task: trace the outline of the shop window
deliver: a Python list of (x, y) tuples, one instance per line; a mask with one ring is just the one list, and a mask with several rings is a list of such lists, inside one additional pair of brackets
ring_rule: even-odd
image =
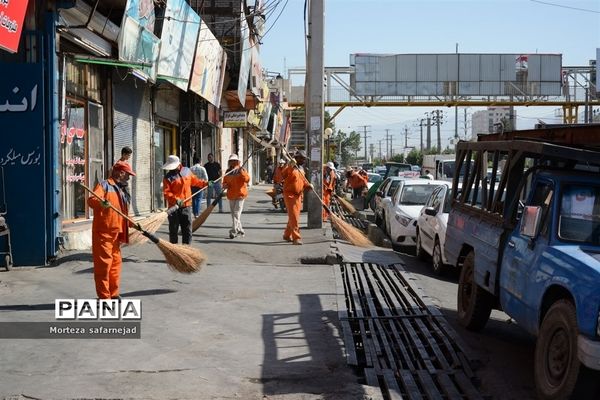
[(62, 196), (62, 202), (63, 220), (70, 220), (83, 218), (87, 218), (86, 209), (85, 194), (84, 189), (77, 185), (77, 182), (86, 183), (87, 157), (87, 153), (86, 110), (85, 103), (71, 99), (67, 99), (65, 106), (65, 118), (61, 124), (60, 133), (61, 162), (63, 187)]

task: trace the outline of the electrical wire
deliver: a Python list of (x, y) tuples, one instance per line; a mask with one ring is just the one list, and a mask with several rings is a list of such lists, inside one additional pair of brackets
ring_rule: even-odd
[(600, 11), (573, 7), (564, 5), (553, 3), (537, 0), (529, 0), (532, 2), (552, 6), (569, 9), (580, 11), (600, 14)]

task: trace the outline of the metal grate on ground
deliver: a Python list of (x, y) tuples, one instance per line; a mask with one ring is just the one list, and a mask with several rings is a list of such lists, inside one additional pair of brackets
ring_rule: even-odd
[(368, 221), (363, 220), (355, 217), (348, 213), (334, 197), (332, 197), (330, 204), (331, 211), (348, 223), (364, 232), (367, 232), (368, 226)]
[(367, 263), (342, 263), (336, 270), (336, 277), (339, 314), (349, 364), (363, 370), (367, 385), (380, 387), (385, 399), (483, 399), (475, 385), (476, 378), (470, 365), (472, 361), (462, 347), (458, 339), (437, 308), (426, 305), (417, 292), (404, 277), (402, 266), (395, 264), (385, 266)]

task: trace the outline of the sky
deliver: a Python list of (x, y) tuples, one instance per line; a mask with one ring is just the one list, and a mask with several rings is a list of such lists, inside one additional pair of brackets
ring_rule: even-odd
[[(457, 44), (459, 53), (541, 53), (562, 54), (562, 66), (587, 65), (596, 55), (596, 48), (600, 46), (600, 0), (462, 0), (323, 0), (325, 4), (325, 67), (349, 66), (350, 53), (401, 54), (406, 53), (455, 53)], [(304, 0), (265, 0), (267, 7), (272, 6), (267, 13), (267, 32), (262, 41), (261, 58), (263, 69), (284, 74), (290, 68), (305, 67), (304, 16)], [(361, 125), (369, 125), (370, 138), (367, 142), (376, 142), (384, 137), (388, 128), (395, 135), (394, 147), (403, 147), (405, 136), (399, 137), (405, 126), (409, 128), (409, 146), (418, 144), (420, 135), (417, 120), (424, 117), (424, 113), (433, 109), (422, 107), (354, 107), (343, 110), (335, 119), (337, 129), (362, 131)], [(556, 107), (516, 107), (518, 129), (532, 128), (539, 118), (548, 123), (562, 123), (562, 118), (556, 118)], [(455, 108), (444, 108), (446, 116), (442, 129), (443, 143), (448, 144), (455, 131)], [(459, 133), (463, 132), (464, 108), (459, 108)], [(471, 113), (485, 108), (469, 107), (467, 111), (469, 123)], [(327, 108), (331, 114), (336, 108)]]

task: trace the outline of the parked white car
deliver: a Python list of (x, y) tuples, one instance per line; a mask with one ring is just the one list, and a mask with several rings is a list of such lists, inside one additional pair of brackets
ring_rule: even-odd
[(448, 263), (444, 252), (444, 248), (448, 218), (451, 205), (451, 187), (443, 185), (434, 190), (421, 211), (417, 220), (416, 243), (416, 253), (417, 257), (423, 260), (429, 255), (432, 257), (433, 270), (436, 275), (441, 275), (446, 271)]
[(391, 197), (394, 193), (397, 187), (404, 178), (400, 177), (387, 177), (382, 183), (373, 197), (373, 201), (375, 204), (374, 212), (375, 216), (375, 221), (376, 225), (382, 227), (383, 223), (383, 214), (384, 202), (391, 203)]
[(383, 180), (383, 178), (380, 174), (374, 173), (369, 173), (371, 172), (367, 173), (368, 177), (367, 189), (370, 189), (373, 184), (382, 180)]
[(392, 243), (402, 246), (416, 246), (416, 227), (417, 219), (421, 210), (433, 192), (436, 188), (443, 185), (449, 187), (450, 183), (445, 181), (418, 179), (402, 180), (395, 192), (389, 205), (386, 204), (387, 208), (383, 210), (385, 229), (389, 236)]

